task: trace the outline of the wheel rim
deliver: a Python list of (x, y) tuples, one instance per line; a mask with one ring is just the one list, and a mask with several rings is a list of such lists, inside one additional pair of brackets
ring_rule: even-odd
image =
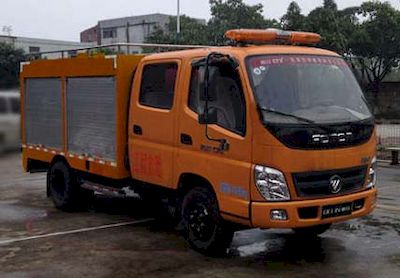
[(209, 209), (205, 205), (200, 203), (190, 205), (187, 209), (186, 214), (186, 220), (188, 229), (190, 233), (197, 239), (204, 241), (210, 239), (213, 233), (215, 224), (214, 223), (212, 215)]

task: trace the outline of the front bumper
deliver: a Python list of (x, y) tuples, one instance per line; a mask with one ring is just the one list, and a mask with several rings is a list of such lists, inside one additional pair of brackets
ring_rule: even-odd
[[(330, 223), (338, 222), (367, 215), (372, 212), (376, 205), (377, 193), (376, 187), (372, 189), (347, 195), (330, 198), (322, 199), (296, 201), (282, 202), (253, 202), (251, 205), (251, 221), (253, 227), (264, 228), (291, 228), (304, 227)], [(353, 202), (364, 199), (364, 203), (362, 208), (352, 212), (350, 215), (340, 216), (330, 218), (322, 219), (322, 206), (342, 204), (350, 202)], [(300, 218), (299, 209), (318, 206), (318, 211), (316, 217), (312, 218)], [(271, 220), (270, 217), (271, 211), (277, 209), (287, 210), (288, 220)]]

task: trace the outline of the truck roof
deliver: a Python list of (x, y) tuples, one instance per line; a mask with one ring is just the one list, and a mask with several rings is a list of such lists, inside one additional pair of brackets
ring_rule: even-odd
[(220, 52), (226, 54), (232, 54), (240, 58), (244, 58), (251, 55), (270, 54), (307, 54), (311, 55), (334, 56), (341, 56), (334, 52), (320, 48), (299, 46), (283, 45), (264, 45), (258, 46), (252, 45), (250, 46), (244, 46), (240, 47), (234, 46), (212, 47), (167, 52), (152, 54), (145, 57), (144, 60), (166, 59), (183, 58), (187, 59), (206, 56), (209, 52)]

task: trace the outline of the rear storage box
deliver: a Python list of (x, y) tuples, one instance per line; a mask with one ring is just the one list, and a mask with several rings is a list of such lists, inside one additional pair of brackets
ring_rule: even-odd
[(42, 145), (53, 148), (61, 149), (63, 140), (61, 131), (62, 129), (62, 107), (61, 103), (62, 97), (62, 86), (60, 78), (27, 78), (25, 81), (25, 123), (26, 143), (30, 145)]
[(73, 168), (107, 177), (120, 179), (129, 177), (129, 172), (124, 163), (126, 153), (128, 110), (131, 83), (133, 72), (143, 55), (121, 55), (109, 57), (100, 56), (96, 57), (79, 56), (71, 59), (47, 60), (41, 60), (24, 63), (21, 68), (22, 140), (23, 144), (24, 168), (28, 168), (28, 160), (50, 162), (56, 155), (65, 157)]

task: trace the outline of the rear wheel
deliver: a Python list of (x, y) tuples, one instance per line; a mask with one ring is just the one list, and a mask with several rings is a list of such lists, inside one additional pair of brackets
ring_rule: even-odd
[(187, 193), (183, 200), (182, 207), (182, 215), (184, 230), (184, 236), (192, 248), (201, 253), (208, 255), (220, 256), (225, 254), (233, 239), (234, 231), (230, 225), (221, 218), (219, 211), (217, 200), (214, 193), (206, 188), (196, 187)]
[(92, 192), (84, 189), (80, 187), (79, 183), (77, 178), (71, 169), (62, 161), (58, 161), (53, 164), (48, 171), (47, 176), (47, 181), (48, 195), (51, 197), (56, 208), (66, 211), (72, 211), (84, 208), (85, 202), (89, 196)]
[(321, 224), (323, 225), (310, 226), (312, 227), (297, 228), (293, 229), (296, 234), (300, 236), (309, 237), (315, 237), (327, 231), (331, 226), (331, 224)]

